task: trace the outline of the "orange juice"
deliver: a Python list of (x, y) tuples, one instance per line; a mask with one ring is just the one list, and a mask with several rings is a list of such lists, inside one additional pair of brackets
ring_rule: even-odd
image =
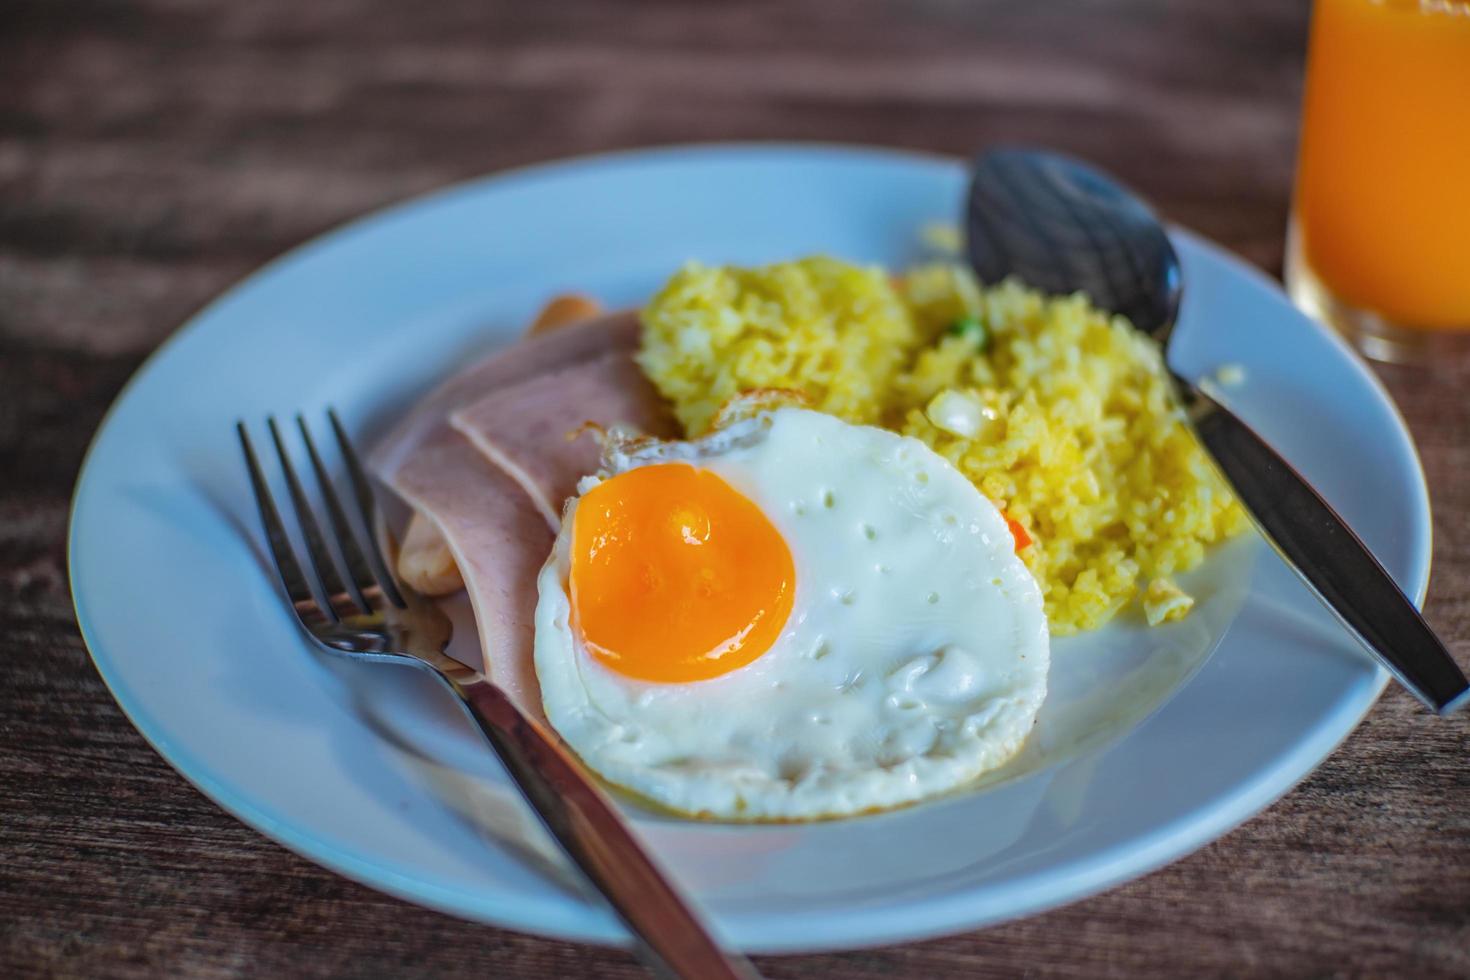
[(1334, 299), (1401, 327), (1419, 330), (1470, 330), (1470, 0), (1317, 0), (1313, 15), (1296, 186), (1295, 221), (1300, 257), (1314, 277)]

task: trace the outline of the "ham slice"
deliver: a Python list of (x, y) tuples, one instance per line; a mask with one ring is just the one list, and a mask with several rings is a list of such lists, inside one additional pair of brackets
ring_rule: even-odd
[(676, 434), (675, 422), (667, 406), (632, 358), (631, 349), (614, 351), (493, 391), (474, 403), (451, 414), (450, 424), (467, 438), (491, 461), (518, 482), (553, 530), (559, 527), (563, 503), (576, 493), (577, 481), (598, 469), (601, 447), (586, 426), (589, 422), (606, 429), (623, 425), (644, 434), (666, 437)]
[(434, 523), (448, 544), (464, 580), (475, 614), (486, 672), (525, 711), (544, 721), (532, 655), (537, 575), (551, 547), (554, 538), (527, 496), (505, 473), (489, 463), (458, 433), (442, 423), (414, 449), (389, 484), (404, 500)]
[[(372, 449), (368, 462), (378, 476), (441, 533), (463, 578), (476, 616), (486, 672), (531, 716), (544, 720), (533, 663), (536, 578), (554, 539), (544, 512), (551, 493), (597, 466), (596, 445), (568, 443), (564, 433), (587, 420), (657, 424), (661, 404), (631, 360), (640, 333), (636, 313), (624, 312), (535, 335), (472, 365), (431, 392)], [(500, 458), (515, 460), (519, 479), (489, 459), (447, 421), (450, 413), (528, 384), (517, 397), (497, 402), (508, 415), (491, 429), (491, 442), (500, 448)], [(534, 485), (543, 488), (539, 506), (523, 486), (528, 465), (538, 474)], [(533, 435), (512, 439), (511, 431), (557, 433), (540, 444)], [(531, 458), (537, 452), (552, 458), (541, 470)], [(609, 386), (629, 382), (633, 392), (614, 393)], [(544, 376), (563, 380), (535, 385)], [(572, 370), (586, 364), (586, 373)]]
[(623, 311), (528, 337), (510, 347), (495, 352), (446, 380), (422, 399), (374, 447), (367, 458), (370, 469), (391, 485), (394, 474), (418, 445), (454, 411), (499, 388), (615, 350), (634, 350), (638, 344), (639, 322), (635, 311)]

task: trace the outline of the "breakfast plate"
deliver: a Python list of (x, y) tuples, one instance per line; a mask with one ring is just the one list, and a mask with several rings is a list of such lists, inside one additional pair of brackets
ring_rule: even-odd
[[(753, 264), (817, 253), (897, 266), (916, 257), (920, 229), (958, 214), (965, 168), (951, 159), (860, 148), (758, 145), (669, 148), (552, 164), (476, 181), (367, 217), (277, 260), (194, 317), (137, 373), (108, 415), (88, 455), (74, 500), (69, 555), (78, 620), (99, 671), (131, 721), (172, 765), (222, 807), (291, 850), (383, 891), (473, 920), (578, 940), (619, 943), (624, 936), (612, 916), (567, 885), (545, 843), (523, 818), (503, 774), (442, 693), (411, 671), (359, 670), (315, 656), (296, 629), (270, 573), (231, 428), (236, 420), (335, 409), (367, 441), (435, 381), (478, 353), (509, 343), (549, 294), (576, 288), (614, 307), (638, 306), (686, 259)], [(1128, 617), (1054, 644), (1051, 692), (1023, 752), (979, 784), (903, 810), (836, 821), (748, 826), (686, 820), (623, 803), (636, 827), (734, 946), (765, 953), (876, 945), (967, 929), (1053, 907), (1145, 873), (1221, 835), (1283, 795), (1351, 732), (1388, 680), (1269, 550), (1250, 535), (1222, 547), (1181, 581), (1200, 603), (1189, 618), (1153, 630)], [(1333, 335), (1294, 310), (1270, 280), (1194, 234), (1174, 232), (1188, 284), (1173, 354), (1183, 374), (1244, 377), (1221, 394), (1280, 449), (1350, 521), (1409, 595), (1423, 597), (1430, 558), (1428, 494), (1409, 434), (1377, 380)], [(454, 601), (457, 656), (478, 658), (467, 603)]]

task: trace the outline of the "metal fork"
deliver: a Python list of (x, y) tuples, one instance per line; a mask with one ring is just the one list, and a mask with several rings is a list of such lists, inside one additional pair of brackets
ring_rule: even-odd
[(372, 485), (334, 410), (326, 413), (347, 469), (360, 535), (335, 488), (303, 416), (296, 419), (325, 507), (331, 534), (324, 533), (298, 477), (274, 417), (267, 420), (309, 560), (310, 577), (299, 562), (243, 422), (236, 428), (270, 549), (294, 614), (310, 638), (322, 649), (355, 660), (403, 664), (430, 671), (450, 690), (483, 734), (548, 832), (635, 937), (640, 955), (653, 971), (686, 978), (759, 979), (752, 965), (741, 956), (721, 949), (686, 899), (646, 851), (606, 797), (550, 733), (519, 710), (504, 691), (481, 674), (445, 654), (453, 627), (439, 608), (394, 579), (374, 533), (379, 520)]

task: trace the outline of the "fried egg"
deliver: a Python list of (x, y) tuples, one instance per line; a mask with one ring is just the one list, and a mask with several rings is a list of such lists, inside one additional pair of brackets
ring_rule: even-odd
[(955, 788), (1004, 763), (1021, 748), (1045, 696), (1050, 647), (1040, 588), (1017, 556), (1004, 516), (950, 464), (919, 441), (804, 409), (784, 408), (733, 424), (697, 441), (613, 443), (599, 475), (582, 480), (538, 583), (534, 660), (547, 717), (573, 750), (604, 779), (681, 814), (728, 820), (795, 820), (834, 817), (897, 806)]

